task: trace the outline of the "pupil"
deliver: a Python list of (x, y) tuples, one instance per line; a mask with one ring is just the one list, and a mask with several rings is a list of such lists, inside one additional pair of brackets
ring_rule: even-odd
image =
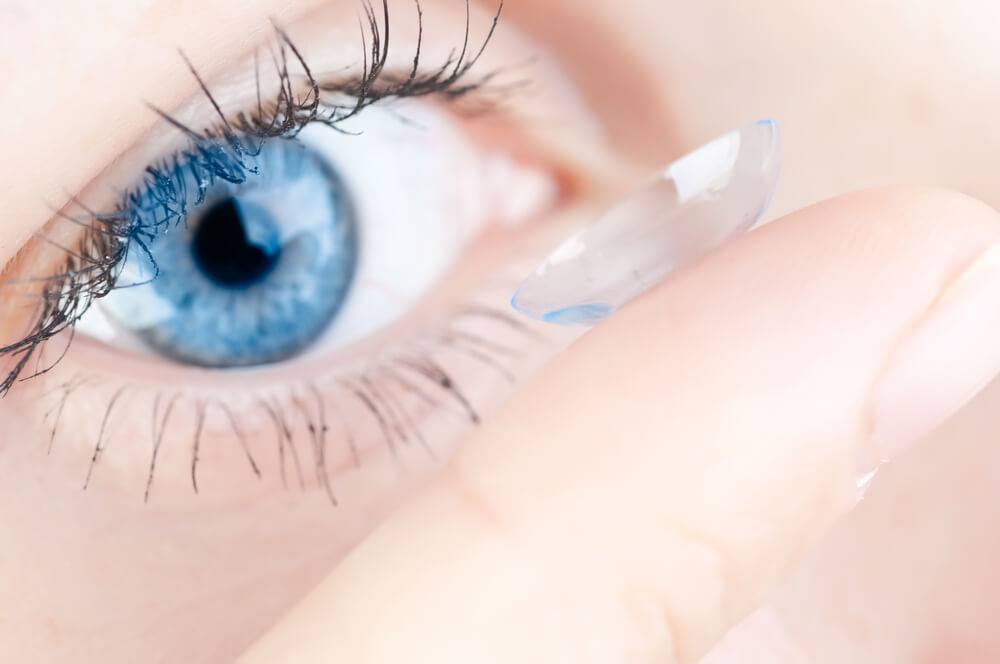
[(276, 242), (258, 243), (248, 237), (247, 224), (251, 224), (251, 228), (262, 227), (273, 227), (266, 212), (254, 205), (234, 198), (228, 198), (215, 205), (204, 214), (196, 231), (192, 248), (196, 262), (208, 277), (223, 285), (233, 287), (245, 287), (263, 280), (275, 267), (281, 252)]

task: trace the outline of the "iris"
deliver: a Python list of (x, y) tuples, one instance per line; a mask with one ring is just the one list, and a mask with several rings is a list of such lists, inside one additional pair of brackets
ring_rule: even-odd
[[(182, 163), (172, 170), (173, 180), (145, 188), (133, 205), (151, 218), (139, 222), (158, 230), (138, 248), (133, 248), (123, 271), (123, 279), (135, 284), (112, 294), (106, 307), (116, 322), (130, 330), (156, 352), (185, 364), (216, 368), (260, 365), (281, 361), (297, 355), (321, 336), (336, 318), (349, 293), (358, 262), (359, 246), (355, 208), (344, 184), (334, 169), (310, 149), (292, 140), (268, 140), (255, 155), (220, 153), (224, 158), (244, 160), (241, 178), (205, 177), (205, 169)], [(155, 216), (163, 213), (163, 187), (169, 187), (172, 198), (182, 197), (183, 223), (158, 224)]]

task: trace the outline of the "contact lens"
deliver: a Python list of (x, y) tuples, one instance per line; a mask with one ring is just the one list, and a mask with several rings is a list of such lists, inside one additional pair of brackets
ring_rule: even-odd
[(772, 121), (761, 121), (716, 139), (670, 164), (642, 187), (560, 245), (519, 288), (511, 303), (522, 314), (547, 322), (568, 325), (594, 325), (637, 296), (734, 235), (750, 229), (768, 208), (780, 171), (780, 143), (777, 125)]

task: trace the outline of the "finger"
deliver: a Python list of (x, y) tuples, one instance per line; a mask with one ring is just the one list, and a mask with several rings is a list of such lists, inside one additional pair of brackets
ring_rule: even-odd
[(989, 336), (1000, 321), (1000, 270), (993, 246), (1000, 238), (1000, 221), (992, 210), (963, 196), (931, 191), (888, 190), (848, 196), (796, 213), (732, 243), (631, 304), (539, 373), (481, 430), (437, 482), (375, 533), (245, 658), (246, 662), (348, 661), (353, 662), (692, 662), (761, 601), (792, 564), (854, 504), (856, 479), (885, 452), (900, 450), (973, 396), (1000, 368), (1000, 346)]
[(1000, 661), (1000, 638), (993, 618), (1000, 613), (1000, 578), (996, 573), (996, 551), (1000, 549), (1000, 511), (997, 507), (1000, 452), (995, 435), (1000, 403), (1000, 381), (994, 381), (968, 408), (899, 461), (884, 469), (861, 505), (795, 569), (763, 606), (732, 630), (699, 664), (829, 664), (847, 662), (901, 662), (983, 664)]

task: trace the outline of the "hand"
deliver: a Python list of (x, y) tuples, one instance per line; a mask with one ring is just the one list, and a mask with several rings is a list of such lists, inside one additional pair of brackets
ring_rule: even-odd
[[(745, 616), (769, 600), (789, 571), (857, 505), (860, 481), (938, 427), (1000, 372), (1000, 347), (992, 335), (1000, 322), (1000, 260), (994, 247), (1000, 238), (1000, 217), (986, 206), (957, 194), (922, 190), (877, 190), (838, 198), (788, 216), (731, 243), (634, 302), (543, 370), (467, 444), (453, 464), (431, 487), (390, 519), (242, 660), (247, 664), (282, 662), (498, 662), (541, 663), (696, 662)], [(826, 556), (827, 575), (782, 589), (782, 601), (757, 614), (708, 659), (713, 662), (745, 662), (762, 652), (770, 662), (871, 661), (822, 657), (883, 641), (853, 619), (849, 606), (833, 607), (821, 582), (838, 574), (837, 556)], [(901, 592), (872, 599), (890, 607), (893, 624), (910, 623), (912, 634), (895, 633), (877, 661), (929, 661), (959, 635), (939, 618), (946, 609), (929, 596), (920, 604)], [(920, 514), (898, 511), (868, 530), (860, 547), (878, 549), (919, 529)], [(795, 615), (843, 621), (830, 644)], [(919, 564), (917, 551), (896, 562), (902, 569)]]

